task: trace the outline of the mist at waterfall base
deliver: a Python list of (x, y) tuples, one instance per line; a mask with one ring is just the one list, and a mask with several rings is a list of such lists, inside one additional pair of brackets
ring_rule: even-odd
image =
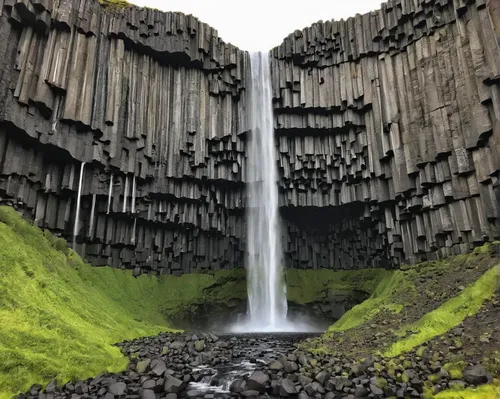
[(249, 119), (252, 133), (248, 145), (247, 173), (248, 191), (247, 228), (247, 241), (248, 311), (244, 321), (239, 322), (230, 329), (234, 332), (265, 332), (318, 331), (307, 320), (290, 321), (287, 317), (287, 305), (286, 286), (282, 264), (282, 252), (280, 240), (280, 223), (277, 182), (278, 178), (272, 103), (272, 92), (269, 53), (258, 52), (250, 54), (251, 68), (251, 95)]

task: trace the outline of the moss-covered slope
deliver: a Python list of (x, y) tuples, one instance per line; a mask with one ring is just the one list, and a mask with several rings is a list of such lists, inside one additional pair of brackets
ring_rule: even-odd
[[(499, 381), (495, 380), (490, 384), (477, 390), (461, 390), (448, 380), (462, 380), (462, 371), (469, 365), (482, 364), (492, 376), (500, 376), (500, 332), (497, 326), (500, 319), (500, 303), (498, 242), (478, 248), (470, 254), (411, 266), (385, 274), (373, 291), (371, 297), (350, 310), (321, 337), (305, 342), (303, 347), (318, 355), (328, 355), (356, 363), (367, 358), (375, 359), (376, 372), (382, 377), (391, 378), (404, 383), (406, 369), (417, 369), (420, 376), (426, 376), (424, 390), (426, 398), (496, 398), (500, 391)], [(450, 390), (441, 391), (449, 383)]]
[(181, 277), (165, 276), (160, 279), (147, 276), (134, 278), (130, 272), (108, 268), (93, 268), (84, 262), (72, 251), (67, 249), (65, 242), (28, 224), (12, 208), (0, 206), (0, 398), (8, 398), (19, 391), (26, 391), (33, 383), (43, 383), (55, 377), (62, 382), (72, 379), (80, 379), (96, 375), (105, 370), (116, 372), (125, 368), (128, 361), (112, 343), (153, 334), (168, 329), (168, 320), (186, 309), (199, 303), (210, 302), (219, 303), (246, 296), (243, 272), (220, 272), (214, 275), (185, 275)]
[[(438, 261), (419, 264), (383, 274), (373, 289), (370, 298), (353, 308), (337, 321), (321, 339), (311, 341), (312, 349), (333, 353), (340, 351), (365, 356), (378, 352), (384, 353), (388, 356), (394, 356), (407, 351), (427, 340), (443, 333), (457, 325), (467, 317), (477, 313), (485, 301), (493, 297), (498, 284), (498, 269), (497, 244), (488, 244), (477, 249), (472, 253)], [(373, 336), (374, 327), (379, 329), (377, 336)]]

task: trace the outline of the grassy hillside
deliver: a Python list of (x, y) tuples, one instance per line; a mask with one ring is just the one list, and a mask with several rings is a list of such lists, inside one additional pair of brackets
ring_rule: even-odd
[(127, 365), (127, 360), (112, 344), (117, 342), (168, 330), (168, 318), (194, 304), (205, 301), (225, 301), (246, 295), (244, 281), (235, 275), (242, 272), (220, 272), (214, 275), (185, 275), (181, 277), (165, 276), (161, 279), (145, 276), (134, 278), (130, 272), (108, 268), (93, 268), (82, 261), (80, 257), (66, 247), (65, 242), (28, 224), (11, 207), (0, 207), (0, 359), (0, 399), (9, 398), (15, 393), (27, 390), (33, 383), (45, 383), (55, 377), (62, 383), (68, 380), (87, 378), (106, 370), (112, 372), (123, 370)]

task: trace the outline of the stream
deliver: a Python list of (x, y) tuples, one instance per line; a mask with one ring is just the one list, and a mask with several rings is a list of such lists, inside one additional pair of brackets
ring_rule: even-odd
[(224, 335), (220, 335), (221, 339), (228, 339), (236, 343), (233, 348), (233, 358), (231, 362), (213, 367), (203, 365), (197, 368), (193, 369), (193, 373), (199, 372), (205, 375), (197, 382), (191, 382), (188, 386), (186, 392), (187, 397), (222, 398), (235, 397), (234, 393), (230, 392), (231, 385), (236, 381), (249, 376), (256, 370), (261, 368), (276, 359), (283, 355), (287, 355), (294, 351), (298, 342), (307, 338), (320, 335), (311, 333), (249, 333), (251, 334)]

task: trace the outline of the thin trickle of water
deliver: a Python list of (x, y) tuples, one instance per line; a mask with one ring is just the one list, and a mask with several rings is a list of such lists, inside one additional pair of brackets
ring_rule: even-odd
[(75, 216), (74, 228), (73, 233), (73, 249), (76, 249), (76, 238), (78, 233), (79, 227), (79, 220), (81, 201), (82, 190), (83, 180), (84, 174), (85, 162), (82, 162), (81, 165), (79, 180), (76, 209)]
[(286, 323), (287, 305), (284, 277), (281, 265), (282, 255), (280, 240), (280, 223), (278, 207), (277, 165), (272, 104), (272, 93), (269, 54), (260, 52), (251, 54), (251, 91), (250, 120), (252, 133), (248, 145), (248, 161), (247, 159), (249, 204), (247, 212), (248, 238), (248, 256), (247, 260), (248, 278), (249, 322), (247, 326), (250, 331), (281, 330)]
[(114, 176), (115, 175), (111, 174), (109, 186), (108, 200), (107, 209), (107, 214), (109, 214), (111, 209), (112, 196), (113, 188), (113, 178)]

